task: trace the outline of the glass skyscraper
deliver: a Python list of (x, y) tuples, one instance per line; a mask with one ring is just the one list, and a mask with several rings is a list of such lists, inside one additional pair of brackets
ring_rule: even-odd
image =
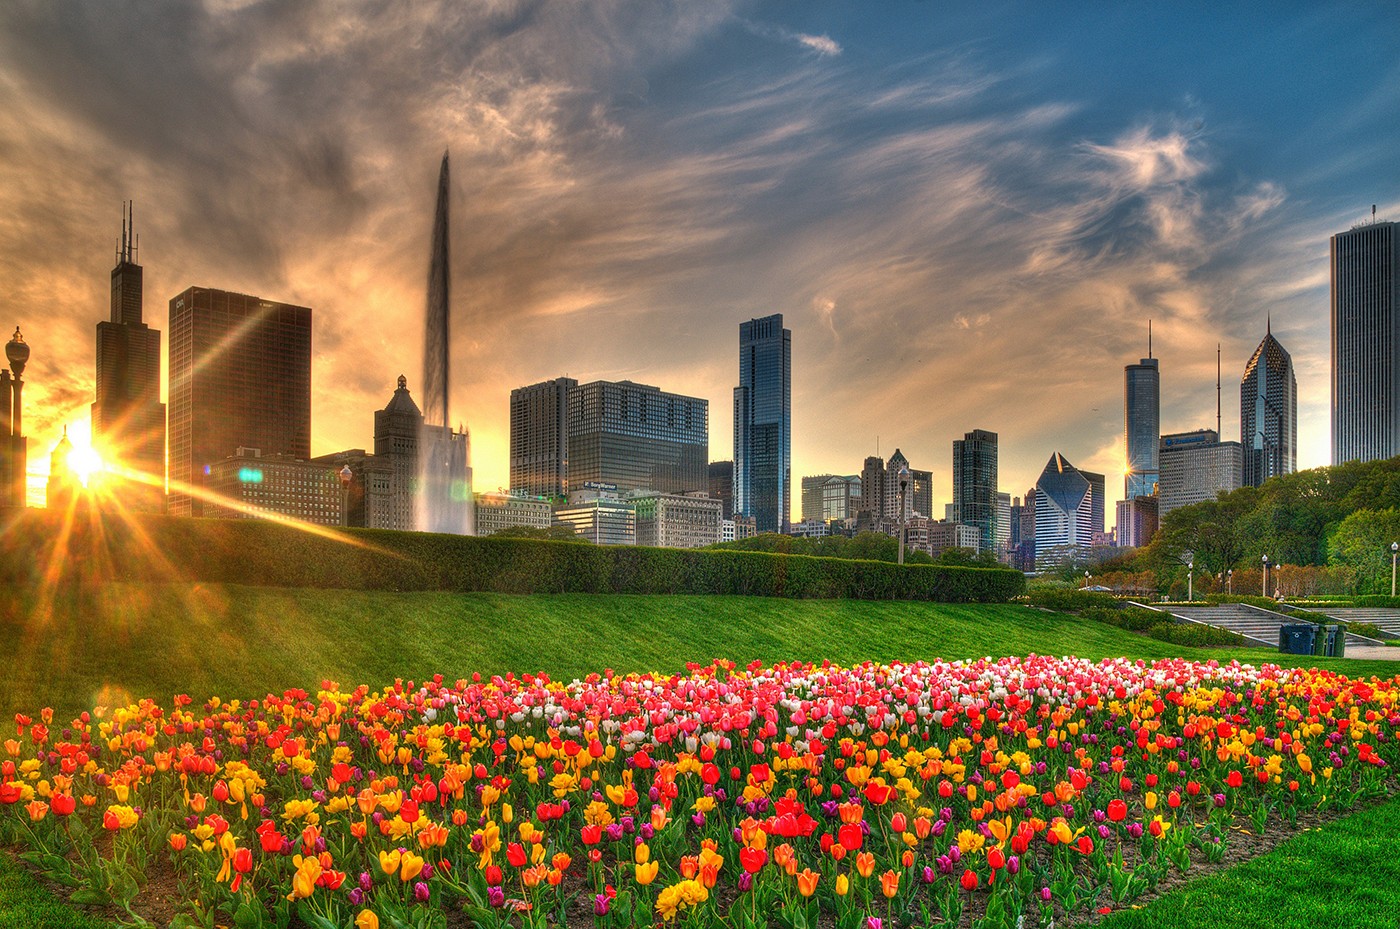
[(981, 551), (996, 551), (1000, 534), (998, 494), (998, 437), (996, 433), (978, 429), (965, 434), (964, 439), (953, 441), (953, 502), (956, 509), (955, 521), (978, 528)]
[(1160, 375), (1157, 359), (1151, 357), (1151, 339), (1149, 322), (1149, 350), (1147, 358), (1140, 359), (1139, 363), (1125, 366), (1124, 416), (1126, 468), (1125, 481), (1125, 498), (1131, 500), (1136, 497), (1153, 495), (1159, 476), (1158, 452), (1160, 436)]
[(1400, 342), (1395, 327), (1400, 324), (1400, 252), (1396, 242), (1397, 224), (1393, 222), (1374, 222), (1331, 237), (1332, 420), (1332, 462), (1383, 460), (1400, 454), (1400, 365), (1396, 365)]
[(781, 313), (740, 324), (739, 383), (734, 392), (734, 513), (755, 518), (757, 532), (785, 532), (790, 524), (791, 364), (791, 332), (784, 328)]
[(1296, 471), (1296, 454), (1297, 386), (1291, 356), (1272, 335), (1271, 326), (1245, 368), (1241, 386), (1241, 441), (1243, 456), (1241, 486), (1260, 486), (1269, 478)]

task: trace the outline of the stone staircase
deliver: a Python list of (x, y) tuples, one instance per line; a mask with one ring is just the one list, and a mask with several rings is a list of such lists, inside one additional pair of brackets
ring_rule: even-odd
[(1385, 634), (1381, 638), (1400, 638), (1400, 609), (1386, 608), (1342, 607), (1329, 607), (1311, 610), (1311, 612), (1321, 613), (1333, 619), (1347, 623), (1360, 622), (1373, 624)]
[[(1294, 622), (1288, 615), (1244, 604), (1186, 605), (1177, 604), (1161, 605), (1134, 603), (1133, 605), (1168, 613), (1182, 621), (1200, 623), (1228, 630), (1242, 636), (1252, 644), (1278, 649), (1279, 630), (1282, 625)], [(1346, 636), (1346, 647), (1381, 645), (1380, 641), (1348, 632)]]

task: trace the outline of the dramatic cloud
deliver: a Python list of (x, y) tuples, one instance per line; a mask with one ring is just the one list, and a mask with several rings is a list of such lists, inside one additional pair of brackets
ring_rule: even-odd
[[(122, 200), (135, 199), (150, 323), (165, 330), (167, 299), (192, 283), (246, 292), (315, 308), (313, 451), (364, 446), (400, 372), (418, 386), (431, 206), (438, 158), (450, 149), (453, 170), (454, 416), (471, 427), (479, 486), (505, 484), (509, 389), (549, 377), (630, 378), (710, 399), (711, 458), (729, 457), (738, 322), (779, 311), (794, 332), (794, 474), (857, 471), (864, 455), (900, 446), (917, 467), (933, 467), (938, 501), (948, 496), (950, 441), (977, 427), (1001, 433), (1003, 489), (1022, 494), (1053, 450), (1110, 475), (1120, 471), (1122, 367), (1145, 352), (1149, 317), (1163, 368), (1163, 428), (1213, 426), (1215, 343), (1224, 345), (1226, 434), (1238, 426), (1230, 392), (1269, 315), (1299, 367), (1302, 465), (1326, 462), (1326, 237), (1360, 218), (1360, 198), (1395, 212), (1393, 85), (1291, 111), (1233, 104), (1252, 87), (1175, 71), (1154, 83), (1120, 46), (1121, 22), (1039, 20), (1034, 9), (953, 17), (922, 4), (873, 11), (819, 3), (776, 13), (753, 2), (428, 2), (401, 6), (306, 0), (243, 2), (20, 0), (0, 8), (0, 272), (10, 281), (0, 325), (22, 324), (35, 350), (28, 391), (35, 489), (63, 424), (85, 420), (91, 396), (93, 324), (106, 316), (107, 280)], [(1290, 59), (1339, 36), (1282, 26), (1257, 36), (1288, 88)], [(1355, 22), (1360, 60), (1393, 61), (1397, 29), (1382, 22)], [(1293, 128), (1294, 117), (1322, 126), (1335, 114), (1338, 150)], [(1213, 24), (1162, 32), (1164, 60)]]

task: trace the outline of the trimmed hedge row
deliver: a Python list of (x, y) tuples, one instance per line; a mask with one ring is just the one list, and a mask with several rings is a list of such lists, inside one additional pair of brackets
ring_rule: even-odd
[(34, 510), (0, 521), (0, 580), (35, 583), (61, 543), (67, 552), (59, 561), (81, 580), (186, 580), (271, 586), (407, 591), (429, 590), (523, 593), (721, 594), (802, 598), (895, 599), (946, 602), (999, 602), (1024, 593), (1024, 576), (1013, 570), (919, 565), (736, 551), (616, 547), (527, 539), (477, 538), (379, 530), (336, 530), (327, 537), (260, 520), (223, 520), (146, 517), (131, 524), (97, 517), (79, 523), (64, 537), (50, 514)]

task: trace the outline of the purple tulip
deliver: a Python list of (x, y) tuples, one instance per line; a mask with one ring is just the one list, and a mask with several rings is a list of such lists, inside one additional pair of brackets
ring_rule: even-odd
[(420, 903), (427, 903), (430, 898), (430, 891), (428, 885), (424, 882), (420, 881), (415, 883), (414, 888), (414, 896), (416, 901)]
[(606, 916), (610, 909), (612, 900), (605, 894), (600, 893), (595, 896), (593, 907), (596, 916)]

